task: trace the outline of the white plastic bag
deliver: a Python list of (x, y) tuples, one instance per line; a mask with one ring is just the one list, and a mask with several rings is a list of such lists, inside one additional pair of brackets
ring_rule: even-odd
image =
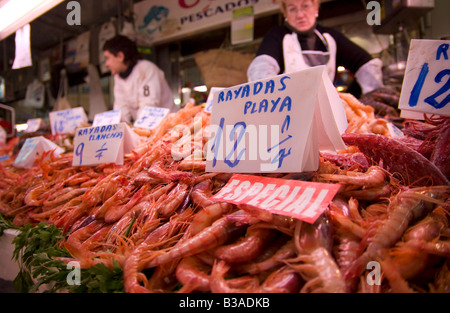
[(44, 84), (39, 81), (38, 79), (34, 79), (27, 87), (24, 106), (34, 108), (42, 108), (44, 104), (45, 92), (45, 88)]
[(71, 106), (67, 98), (68, 92), (68, 81), (66, 72), (65, 68), (61, 70), (60, 80), (60, 84), (57, 97), (53, 111), (58, 111), (62, 110), (71, 109)]

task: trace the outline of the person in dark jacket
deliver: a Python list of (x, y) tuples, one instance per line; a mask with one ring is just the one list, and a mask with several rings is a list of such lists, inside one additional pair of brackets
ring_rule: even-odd
[(280, 0), (280, 8), (286, 19), (284, 25), (272, 28), (265, 36), (258, 50), (255, 58), (250, 65), (247, 71), (248, 80), (253, 81), (281, 74), (288, 73), (320, 65), (325, 65), (332, 83), (336, 77), (337, 66), (342, 66), (354, 74), (355, 79), (361, 88), (362, 93), (366, 94), (383, 87), (382, 74), (382, 60), (373, 57), (367, 52), (336, 30), (318, 25), (317, 21), (320, 0)]

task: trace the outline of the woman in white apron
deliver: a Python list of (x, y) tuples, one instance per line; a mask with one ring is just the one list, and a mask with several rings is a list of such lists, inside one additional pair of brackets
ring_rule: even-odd
[(362, 93), (365, 94), (383, 86), (382, 77), (382, 61), (377, 58), (373, 58), (363, 49), (352, 42), (341, 33), (333, 29), (317, 25), (316, 20), (318, 16), (320, 0), (281, 0), (281, 10), (286, 19), (284, 25), (273, 28), (266, 34), (259, 48), (256, 56), (250, 65), (247, 72), (248, 80), (252, 81), (262, 79), (284, 73), (288, 73), (319, 65), (326, 65), (330, 79), (334, 81), (337, 67), (342, 66), (352, 72), (361, 88)]

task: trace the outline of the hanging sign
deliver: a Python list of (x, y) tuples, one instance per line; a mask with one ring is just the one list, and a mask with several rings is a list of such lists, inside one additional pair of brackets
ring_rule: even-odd
[(300, 172), (317, 170), (319, 163), (319, 150), (337, 150), (345, 148), (341, 135), (347, 127), (347, 120), (342, 101), (327, 74), (325, 65), (312, 68), (284, 75), (280, 75), (220, 90), (214, 94), (206, 162), (206, 171), (211, 172), (253, 173), (262, 172)]
[(96, 114), (94, 118), (94, 120), (92, 126), (100, 126), (105, 125), (116, 124), (120, 123), (121, 117), (121, 110), (119, 109), (117, 110), (113, 110), (100, 113)]
[(126, 123), (121, 123), (117, 124), (80, 128), (76, 131), (74, 139), (74, 152), (72, 166), (91, 165), (96, 165), (106, 163), (114, 163), (119, 165), (123, 165), (124, 154), (131, 152), (136, 147), (137, 143), (138, 135), (133, 132)]
[(233, 18), (231, 24), (231, 42), (233, 45), (251, 41), (254, 39), (254, 24), (253, 7), (249, 6), (243, 8), (237, 9), (233, 11)]
[(51, 127), (51, 131), (53, 135), (57, 134), (61, 134), (70, 133), (74, 132), (76, 127), (78, 127), (88, 123), (88, 119), (86, 113), (82, 107), (78, 107), (70, 109), (50, 112), (49, 117)]
[(157, 127), (161, 122), (168, 114), (171, 110), (167, 108), (153, 107), (145, 107), (141, 113), (138, 119), (134, 122), (133, 126), (136, 127), (148, 129), (153, 129)]
[(215, 200), (229, 202), (237, 205), (242, 204), (247, 204), (273, 213), (291, 217), (313, 224), (316, 220), (324, 211), (332, 200), (339, 189), (340, 184), (330, 184), (280, 179), (249, 175), (234, 174), (225, 186), (216, 194), (210, 199)]
[(15, 167), (24, 168), (29, 168), (33, 167), (36, 158), (44, 152), (54, 150), (54, 155), (57, 156), (64, 152), (64, 149), (55, 144), (51, 141), (42, 136), (36, 136), (38, 137), (27, 138), (24, 143), (15, 160), (13, 164)]
[(241, 9), (251, 6), (255, 16), (275, 12), (279, 12), (279, 4), (275, 1), (245, 0), (197, 0), (193, 1), (183, 0), (174, 1), (160, 0), (144, 0), (134, 4), (133, 9), (136, 16), (135, 21), (137, 35), (140, 39), (149, 43), (154, 43), (166, 40), (177, 38), (194, 33), (205, 31), (222, 26), (227, 23), (230, 24), (233, 18), (233, 11)]
[(402, 110), (401, 116), (407, 118), (413, 118), (424, 119), (424, 113), (440, 115), (446, 116), (450, 116), (450, 107), (449, 103), (450, 99), (450, 40), (437, 40), (413, 39), (411, 41), (402, 89), (398, 108)]

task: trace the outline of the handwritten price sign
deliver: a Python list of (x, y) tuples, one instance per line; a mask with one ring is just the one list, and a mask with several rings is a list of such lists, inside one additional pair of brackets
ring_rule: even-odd
[[(55, 144), (51, 141), (42, 136), (38, 136), (26, 139), (14, 162), (14, 167), (27, 168), (31, 168), (34, 164), (36, 158), (44, 152), (49, 151), (53, 151), (54, 156), (58, 156), (65, 151), (64, 149)], [(45, 157), (48, 158), (49, 156)]]
[(219, 90), (214, 93), (207, 153), (206, 172), (254, 173), (263, 172), (297, 172), (318, 170), (319, 149), (337, 150), (345, 148), (340, 135), (347, 127), (346, 115), (338, 94), (327, 75), (325, 65), (304, 70)]
[[(450, 100), (450, 40), (435, 40), (413, 39), (411, 42), (399, 106), (402, 111), (402, 117), (414, 117), (410, 112), (435, 114), (439, 115), (450, 116), (450, 107), (448, 104)], [(416, 117), (423, 118), (423, 114), (417, 115), (416, 113)]]
[(76, 131), (74, 139), (74, 152), (72, 164), (74, 166), (89, 165), (96, 165), (106, 163), (115, 163), (119, 165), (123, 165), (124, 153), (129, 153), (137, 145), (137, 135), (130, 129), (126, 123), (120, 123), (118, 124), (106, 125), (91, 127), (80, 128)]
[(116, 124), (120, 123), (121, 117), (121, 111), (120, 109), (118, 110), (113, 110), (100, 113), (96, 114), (94, 118), (93, 125), (91, 126), (96, 126), (107, 125)]
[(166, 108), (154, 107), (145, 107), (140, 116), (134, 123), (133, 126), (148, 129), (153, 129), (157, 127), (168, 114), (170, 110)]
[(76, 127), (80, 127), (83, 123), (87, 123), (88, 121), (87, 115), (82, 107), (72, 108), (72, 109), (50, 112), (49, 117), (51, 129), (53, 135), (58, 134), (70, 133), (74, 131)]

